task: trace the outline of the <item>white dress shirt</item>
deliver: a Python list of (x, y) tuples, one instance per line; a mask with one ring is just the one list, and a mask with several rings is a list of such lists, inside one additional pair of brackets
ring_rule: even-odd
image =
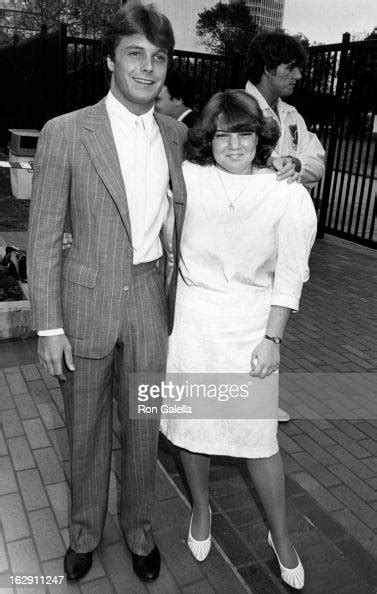
[[(125, 188), (130, 219), (133, 251), (133, 265), (158, 259), (162, 254), (162, 248), (159, 236), (163, 222), (169, 209), (169, 202), (167, 196), (169, 180), (169, 172), (166, 154), (159, 128), (154, 117), (154, 108), (141, 116), (136, 116), (120, 103), (110, 91), (106, 98), (106, 106), (118, 156)], [(38, 331), (39, 336), (51, 336), (65, 333), (62, 328)]]
[(277, 98), (277, 115), (257, 88), (248, 80), (245, 90), (256, 99), (263, 113), (266, 118), (272, 118), (278, 123), (281, 133), (279, 140), (272, 155), (274, 157), (290, 156), (298, 158), (301, 163), (301, 169), (300, 174), (302, 183), (310, 190), (323, 177), (325, 170), (325, 150), (316, 135), (308, 130), (304, 120), (294, 107)]
[(134, 250), (133, 263), (137, 264), (154, 260), (162, 256), (162, 250), (159, 235), (168, 207), (168, 202), (166, 196), (169, 180), (169, 173), (167, 160), (162, 138), (154, 116), (154, 108), (141, 116), (136, 116), (119, 102), (110, 91), (106, 99), (106, 105), (118, 155), (125, 187), (130, 218), (132, 239), (132, 246)]

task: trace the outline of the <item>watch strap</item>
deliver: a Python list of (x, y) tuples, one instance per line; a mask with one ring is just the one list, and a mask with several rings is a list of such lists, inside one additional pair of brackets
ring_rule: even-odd
[(282, 339), (279, 337), (273, 337), (266, 334), (265, 333), (264, 338), (265, 338), (275, 343), (276, 344), (280, 344), (282, 343)]

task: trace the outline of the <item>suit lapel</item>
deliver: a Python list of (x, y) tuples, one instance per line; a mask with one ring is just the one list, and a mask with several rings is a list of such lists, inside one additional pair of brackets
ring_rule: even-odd
[(83, 142), (87, 149), (94, 166), (98, 174), (106, 186), (117, 207), (131, 242), (131, 228), (126, 194), (118, 156), (104, 99), (90, 109), (84, 122)]
[(175, 126), (171, 125), (155, 111), (155, 117), (159, 127), (163, 141), (168, 162), (170, 178), (173, 192), (173, 202), (175, 219), (175, 223), (178, 238), (180, 238), (185, 211), (186, 201), (185, 187), (183, 179), (182, 168), (182, 152), (181, 143)]

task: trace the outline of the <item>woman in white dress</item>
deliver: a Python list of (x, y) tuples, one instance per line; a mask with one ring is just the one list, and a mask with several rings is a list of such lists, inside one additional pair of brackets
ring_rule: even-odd
[[(277, 182), (275, 173), (265, 165), (280, 134), (275, 123), (264, 119), (256, 101), (243, 90), (229, 90), (215, 94), (204, 109), (199, 124), (189, 132), (187, 155), (183, 168), (187, 191), (187, 208), (182, 238), (174, 329), (169, 342), (167, 373), (248, 373), (262, 379), (279, 369), (280, 346), (291, 311), (297, 310), (303, 282), (308, 279), (308, 258), (316, 233), (316, 216), (309, 193), (298, 183)], [(210, 455), (244, 456), (252, 478), (266, 512), (270, 529), (268, 540), (278, 559), (283, 580), (298, 590), (304, 586), (304, 570), (288, 534), (286, 512), (284, 475), (277, 439), (277, 419), (182, 419), (166, 418), (161, 420), (161, 430), (179, 449), (193, 501), (188, 543), (194, 556), (202, 562), (208, 554), (211, 545), (208, 482)]]

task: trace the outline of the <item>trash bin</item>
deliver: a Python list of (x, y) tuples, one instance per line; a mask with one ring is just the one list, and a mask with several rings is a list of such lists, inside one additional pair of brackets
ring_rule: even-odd
[[(11, 136), (9, 147), (9, 162), (33, 162), (40, 131), (33, 129), (9, 129)], [(32, 187), (32, 171), (25, 169), (10, 169), (12, 193), (15, 198), (22, 199), (30, 199)]]

